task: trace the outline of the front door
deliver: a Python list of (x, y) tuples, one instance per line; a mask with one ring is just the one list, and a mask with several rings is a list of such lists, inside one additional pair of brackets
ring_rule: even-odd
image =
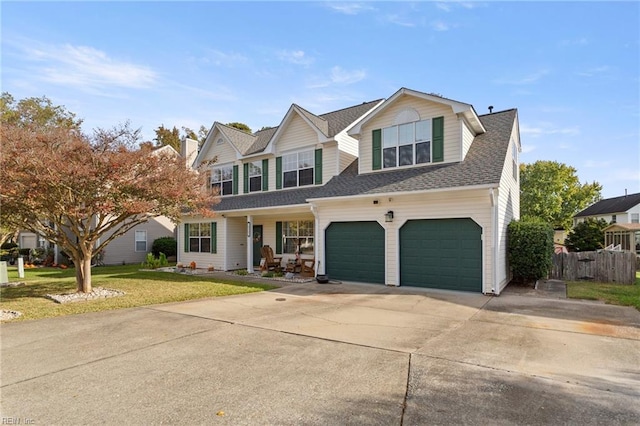
[(259, 266), (261, 258), (261, 249), (263, 245), (263, 225), (254, 225), (253, 228), (253, 266)]

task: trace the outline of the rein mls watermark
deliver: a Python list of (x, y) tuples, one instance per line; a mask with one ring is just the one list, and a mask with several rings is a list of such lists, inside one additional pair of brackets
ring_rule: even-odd
[(2, 425), (33, 425), (37, 423), (34, 419), (17, 417), (2, 417), (0, 421), (1, 426)]

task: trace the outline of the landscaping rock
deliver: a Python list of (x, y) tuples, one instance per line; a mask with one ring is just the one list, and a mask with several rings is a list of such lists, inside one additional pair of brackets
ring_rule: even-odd
[(13, 320), (21, 316), (23, 314), (22, 313), (18, 311), (8, 310), (1, 310), (0, 313), (0, 321), (8, 321)]
[(86, 301), (104, 298), (121, 296), (125, 295), (125, 292), (119, 290), (107, 289), (100, 287), (95, 287), (92, 292), (88, 293), (79, 293), (79, 292), (64, 294), (48, 294), (44, 296), (58, 303), (68, 303), (75, 302)]

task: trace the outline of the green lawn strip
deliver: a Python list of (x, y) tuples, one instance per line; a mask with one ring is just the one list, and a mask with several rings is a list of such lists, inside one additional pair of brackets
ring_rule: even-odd
[(26, 286), (0, 288), (0, 309), (18, 311), (23, 314), (18, 320), (48, 318), (57, 316), (117, 309), (165, 303), (256, 292), (276, 288), (275, 286), (218, 279), (209, 277), (150, 271), (139, 271), (140, 265), (125, 265), (127, 266), (99, 267), (92, 270), (92, 287), (101, 287), (124, 291), (124, 296), (62, 304), (57, 303), (45, 297), (46, 294), (59, 294), (75, 292), (75, 270), (71, 269), (64, 270), (49, 268), (26, 269), (24, 279), (18, 279), (16, 270), (9, 270), (9, 282), (24, 281)]
[(611, 304), (627, 306), (633, 306), (640, 311), (640, 272), (637, 272), (635, 284), (631, 285), (627, 285), (606, 283), (599, 283), (582, 281), (576, 282), (567, 282), (567, 295), (569, 298), (593, 300), (599, 300)]

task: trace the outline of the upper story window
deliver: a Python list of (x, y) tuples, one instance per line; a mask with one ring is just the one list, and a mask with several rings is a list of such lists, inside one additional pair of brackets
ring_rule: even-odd
[(430, 163), (432, 155), (431, 149), (432, 129), (432, 124), (431, 120), (425, 120), (421, 121), (413, 122), (393, 126), (382, 129), (383, 168), (413, 165), (417, 164)]
[(250, 192), (262, 191), (262, 173), (263, 175), (262, 166), (262, 161), (256, 161), (248, 164), (249, 193)]
[(213, 167), (211, 175), (211, 188), (218, 190), (220, 195), (229, 195), (233, 194), (233, 166), (229, 165), (227, 166)]
[(617, 215), (612, 215), (612, 218), (611, 223), (617, 223)]
[(310, 185), (314, 185), (314, 151), (312, 150), (299, 152), (282, 156), (283, 185), (285, 188)]
[(640, 213), (631, 213), (631, 223), (639, 223), (640, 221)]

